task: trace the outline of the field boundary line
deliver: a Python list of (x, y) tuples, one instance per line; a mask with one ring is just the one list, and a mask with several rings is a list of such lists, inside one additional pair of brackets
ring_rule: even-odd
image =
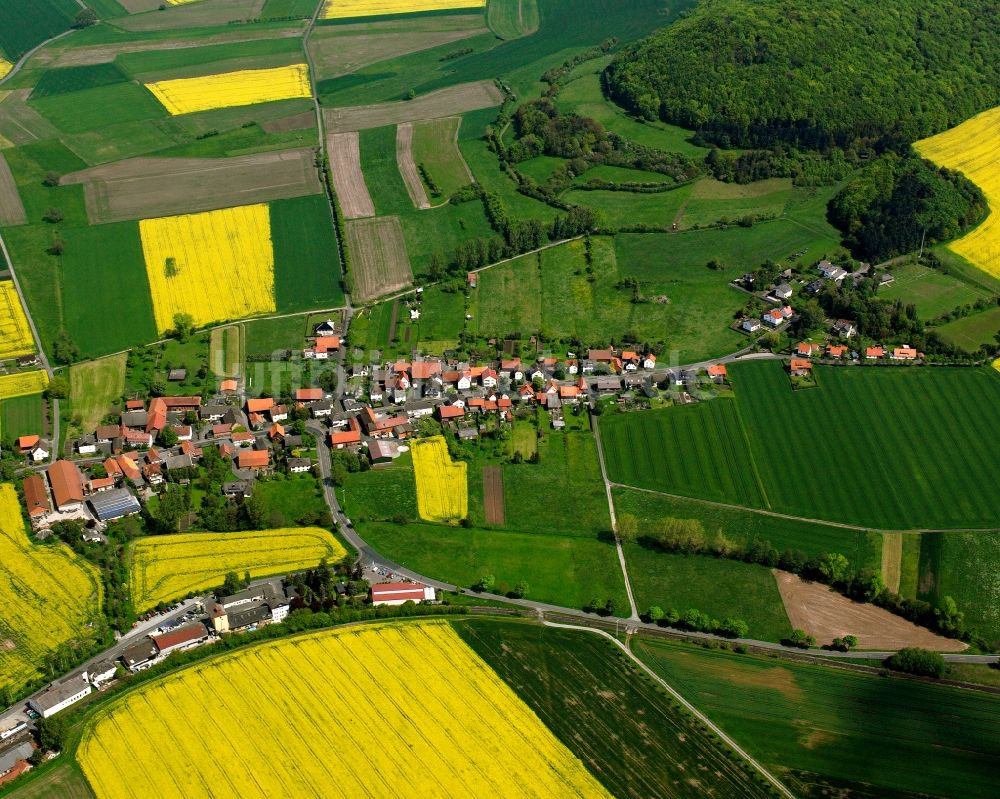
[(787, 799), (796, 799), (795, 795), (776, 777), (704, 714), (632, 652), (631, 648), (613, 635), (603, 630), (578, 625), (564, 624), (543, 620), (542, 624), (547, 627), (577, 630), (595, 633), (609, 640), (616, 646), (660, 686), (664, 689), (690, 713), (704, 724), (735, 752), (749, 764)]

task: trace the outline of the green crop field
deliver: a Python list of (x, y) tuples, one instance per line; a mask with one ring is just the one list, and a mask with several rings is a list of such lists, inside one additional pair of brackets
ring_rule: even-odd
[[(295, 37), (282, 37), (176, 49), (163, 49), (124, 53), (118, 57), (117, 63), (125, 70), (142, 81), (172, 79), (244, 69), (266, 68), (283, 64), (273, 63), (262, 57), (293, 54), (301, 58), (301, 41)], [(285, 63), (292, 63), (289, 59), (284, 59)]]
[(719, 532), (735, 544), (746, 547), (756, 542), (769, 542), (779, 551), (800, 551), (808, 557), (819, 556), (833, 552), (845, 555), (854, 567), (878, 569), (881, 564), (881, 535), (818, 523), (769, 516), (740, 508), (726, 508), (690, 499), (672, 497), (629, 489), (618, 488), (613, 491), (616, 513), (619, 519), (630, 517), (635, 519), (637, 535), (641, 538), (661, 528), (665, 519), (698, 520), (703, 526), (707, 535), (714, 536)]
[(111, 124), (137, 121), (162, 119), (168, 116), (167, 112), (146, 88), (130, 82), (121, 82), (32, 100), (30, 104), (61, 131), (65, 133), (79, 133), (102, 129)]
[(271, 319), (250, 320), (244, 323), (247, 355), (259, 356), (264, 355), (269, 356), (277, 350), (292, 350), (304, 348), (307, 334), (305, 315)]
[(127, 355), (123, 353), (100, 359), (74, 365), (69, 369), (70, 395), (74, 415), (81, 418), (80, 432), (91, 432), (111, 411), (112, 407), (119, 402), (124, 391)]
[(990, 293), (949, 274), (914, 263), (897, 266), (892, 271), (895, 281), (890, 285), (879, 290), (878, 296), (888, 301), (897, 300), (915, 304), (919, 315), (924, 319), (933, 319), (962, 305), (974, 303)]
[(749, 638), (779, 642), (793, 631), (771, 570), (763, 566), (707, 556), (656, 552), (634, 544), (625, 546), (627, 563), (634, 596), (640, 613), (655, 605), (665, 610), (674, 609), (683, 614), (685, 610), (695, 608), (719, 621), (731, 616), (741, 619), (749, 625)]
[(609, 417), (601, 423), (609, 471), (614, 481), (682, 495), (768, 509), (799, 516), (890, 529), (995, 527), (1000, 464), (992, 454), (1000, 443), (996, 408), (1000, 407), (1000, 374), (989, 369), (817, 368), (819, 389), (794, 393), (780, 363), (768, 362), (730, 366), (736, 396), (668, 410)]
[(22, 0), (0, 0), (0, 49), (9, 59), (14, 60), (44, 41), (69, 29), (73, 23), (76, 14), (80, 7), (72, 0), (33, 0), (27, 3)]
[(627, 615), (628, 601), (614, 545), (605, 541), (578, 537), (467, 528), (421, 523), (367, 522), (356, 524), (358, 531), (378, 552), (400, 564), (423, 574), (430, 574), (460, 586), (471, 586), (487, 573), (496, 576), (496, 592), (506, 593), (522, 580), (528, 581), (530, 599), (581, 609), (593, 598), (613, 598), (618, 609)]
[(575, 190), (567, 192), (562, 198), (567, 202), (576, 205), (582, 205), (594, 209), (604, 221), (603, 226), (614, 228), (624, 228), (638, 225), (659, 226), (669, 228), (691, 194), (692, 186), (688, 184), (669, 191), (654, 193), (634, 193), (623, 191), (611, 191), (599, 190), (593, 191)]
[(762, 763), (778, 772), (797, 795), (811, 797), (848, 795), (865, 799), (911, 799), (928, 796), (974, 799), (996, 796), (996, 764), (1000, 755), (1000, 696), (930, 684), (731, 653), (639, 638), (632, 646), (637, 654)]
[(471, 619), (453, 624), (461, 636), (531, 708), (554, 734), (590, 769), (610, 793), (620, 799), (730, 797), (748, 799), (772, 796), (745, 764), (737, 760), (703, 726), (684, 711), (608, 641), (588, 632), (550, 629), (518, 622)]
[(275, 256), (275, 284), (276, 304), (279, 312), (336, 307), (342, 305), (344, 300), (338, 251), (334, 238), (331, 213), (325, 197), (321, 195), (303, 197), (270, 202), (271, 229)]
[(104, 63), (84, 66), (61, 68), (46, 71), (33, 89), (31, 95), (31, 99), (59, 95), (128, 81), (127, 76), (113, 63)]
[(308, 18), (312, 16), (316, 6), (315, 0), (267, 0), (259, 17), (264, 20), (295, 18)]
[(654, 282), (642, 283), (645, 302), (633, 303), (631, 288), (616, 288), (616, 284), (633, 270), (634, 259), (645, 257), (635, 251), (633, 236), (592, 239), (593, 276), (586, 273), (585, 244), (578, 240), (483, 271), (474, 298), (473, 322), (480, 335), (504, 335), (517, 331), (525, 335), (539, 329), (547, 339), (576, 338), (595, 345), (612, 341), (663, 342), (667, 350), (677, 350), (682, 363), (717, 356), (737, 348), (744, 337), (726, 327), (734, 314), (746, 299), (727, 284), (726, 278), (701, 266), (673, 265)]
[(46, 799), (57, 796), (61, 799), (95, 799), (86, 779), (75, 761), (66, 759), (41, 772), (31, 771), (24, 777), (18, 780), (17, 785), (6, 794), (7, 799)]
[(45, 401), (41, 394), (25, 396), (0, 400), (0, 436), (5, 440), (12, 440), (23, 435), (41, 435), (45, 432), (43, 427), (44, 423)]
[(535, 32), (539, 25), (538, 7), (535, 0), (492, 0), (487, 7), (487, 22), (491, 30), (500, 38), (506, 40), (515, 39)]
[(969, 352), (976, 352), (984, 345), (996, 346), (996, 335), (1000, 332), (1000, 307), (993, 307), (988, 310), (971, 315), (935, 328), (944, 340)]

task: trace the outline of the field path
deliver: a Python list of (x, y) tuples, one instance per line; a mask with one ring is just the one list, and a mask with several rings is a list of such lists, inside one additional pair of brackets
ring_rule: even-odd
[(413, 122), (404, 122), (397, 125), (396, 150), (397, 164), (411, 200), (416, 208), (422, 210), (429, 209), (431, 206), (413, 156), (412, 144), (414, 132)]
[(547, 627), (585, 631), (599, 635), (609, 640), (616, 646), (647, 675), (651, 678), (690, 713), (716, 735), (738, 755), (748, 763), (782, 795), (788, 799), (796, 799), (795, 795), (777, 778), (704, 714), (700, 711), (632, 652), (629, 646), (610, 633), (590, 627), (546, 621), (541, 622)]
[(617, 522), (612, 493), (613, 484), (608, 479), (598, 421), (597, 417), (592, 417), (600, 468), (606, 494), (618, 558), (623, 575), (631, 611), (630, 620), (640, 620), (628, 572), (627, 565), (621, 542), (617, 532)]

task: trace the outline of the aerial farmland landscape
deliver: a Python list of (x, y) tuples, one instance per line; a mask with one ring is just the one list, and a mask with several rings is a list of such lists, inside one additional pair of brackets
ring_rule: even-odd
[(516, 0), (0, 0), (0, 799), (229, 799), (395, 795), (647, 799), (994, 799), (1000, 770), (1000, 16), (990, 0)]

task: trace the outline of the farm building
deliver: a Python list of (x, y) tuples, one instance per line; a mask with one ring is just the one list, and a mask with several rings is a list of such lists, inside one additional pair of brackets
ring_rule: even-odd
[(244, 450), (239, 453), (238, 460), (238, 467), (241, 469), (253, 469), (258, 470), (267, 469), (270, 465), (270, 450)]
[(312, 402), (322, 400), (324, 397), (323, 389), (319, 388), (298, 388), (295, 393), (295, 400), (299, 402)]
[(30, 769), (29, 759), (33, 753), (34, 747), (30, 741), (26, 741), (0, 755), (0, 786), (17, 778)]
[(192, 622), (192, 623), (184, 625), (152, 638), (160, 657), (165, 657), (174, 651), (187, 649), (205, 641), (208, 637), (208, 630), (202, 622)]
[(109, 521), (140, 512), (140, 505), (136, 497), (124, 488), (118, 488), (97, 493), (88, 500), (96, 517), (101, 521)]
[(440, 420), (444, 421), (461, 418), (465, 415), (464, 407), (455, 405), (440, 405), (437, 409)]
[(417, 583), (385, 583), (371, 586), (370, 594), (373, 605), (381, 605), (396, 606), (401, 605), (408, 601), (418, 602), (425, 601), (434, 601), (436, 597), (435, 588)]
[(83, 672), (83, 674), (67, 678), (64, 682), (51, 684), (47, 690), (29, 701), (29, 706), (44, 718), (48, 718), (84, 698), (93, 691), (87, 677), (87, 672)]
[(144, 638), (128, 647), (123, 652), (121, 658), (126, 667), (132, 672), (136, 672), (147, 668), (152, 665), (152, 661), (156, 658), (158, 651), (157, 647), (149, 637)]
[(32, 474), (24, 480), (23, 487), (25, 502), (28, 514), (32, 522), (42, 519), (51, 512), (51, 507), (43, 478), (38, 474)]
[(47, 472), (52, 491), (55, 507), (61, 512), (70, 512), (78, 510), (82, 507), (84, 499), (83, 488), (83, 478), (79, 469), (75, 464), (65, 460), (59, 460), (48, 467)]
[(370, 443), (368, 449), (370, 459), (373, 464), (388, 463), (399, 456), (399, 448), (396, 443), (389, 441), (379, 441), (377, 440)]

